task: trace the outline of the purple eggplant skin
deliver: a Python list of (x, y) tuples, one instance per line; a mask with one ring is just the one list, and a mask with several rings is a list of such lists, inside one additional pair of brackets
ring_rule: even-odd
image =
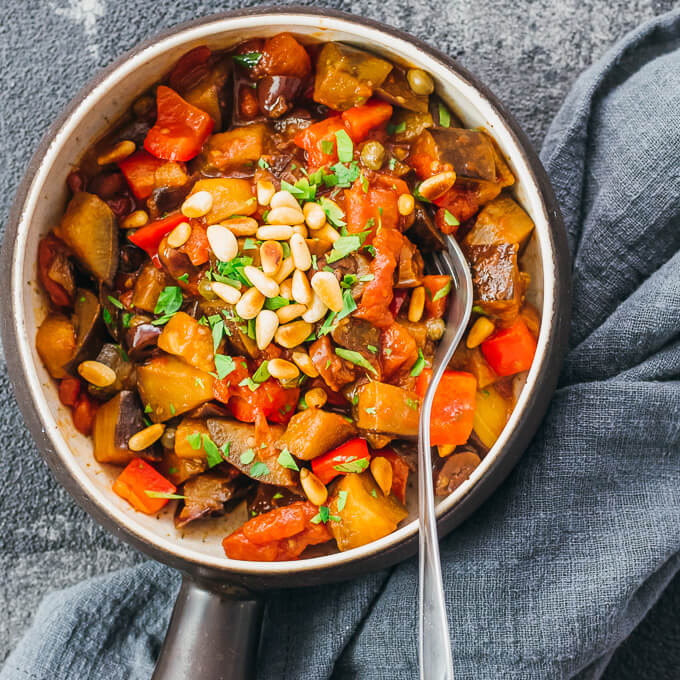
[(141, 361), (149, 357), (156, 348), (159, 337), (163, 329), (150, 323), (144, 322), (129, 328), (126, 332), (126, 344), (130, 358), (136, 361)]
[(278, 118), (292, 109), (294, 105), (294, 101), (301, 87), (302, 79), (292, 76), (266, 76), (258, 82), (257, 89), (258, 100), (261, 111), (269, 118)]

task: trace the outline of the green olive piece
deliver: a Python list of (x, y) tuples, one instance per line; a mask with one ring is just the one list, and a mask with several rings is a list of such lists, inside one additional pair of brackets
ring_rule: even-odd
[(411, 69), (406, 73), (407, 80), (412, 91), (417, 95), (430, 95), (434, 90), (434, 83), (431, 77), (424, 71), (420, 69)]
[(163, 448), (167, 449), (174, 450), (174, 445), (176, 432), (176, 428), (169, 427), (164, 430), (160, 440)]
[(372, 170), (376, 171), (380, 169), (383, 163), (385, 156), (385, 150), (383, 146), (380, 142), (373, 140), (366, 142), (362, 150), (360, 158), (364, 166)]
[(218, 297), (216, 295), (212, 289), (211, 282), (204, 276), (199, 282), (197, 288), (200, 295), (204, 298), (208, 300), (214, 300)]

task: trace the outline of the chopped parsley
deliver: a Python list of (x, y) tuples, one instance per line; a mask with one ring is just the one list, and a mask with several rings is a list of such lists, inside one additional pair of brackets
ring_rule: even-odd
[(250, 250), (255, 249), (257, 248), (257, 244), (255, 240), (255, 239), (249, 237), (244, 240), (243, 250)]
[(153, 410), (150, 404), (147, 404), (144, 409), (144, 413), (147, 414), (153, 413), (152, 412)]
[(249, 474), (252, 477), (258, 478), (270, 474), (270, 469), (265, 463), (258, 461), (251, 466)]
[(110, 302), (117, 308), (122, 310), (124, 307), (122, 303), (116, 298), (110, 295), (106, 296)]
[(202, 441), (203, 447), (206, 453), (207, 461), (209, 467), (213, 467), (224, 461), (224, 459), (217, 446), (208, 435), (202, 433)]
[(339, 227), (346, 226), (346, 223), (343, 221), (344, 213), (338, 205), (325, 197), (320, 197), (319, 204), (324, 211), (329, 222), (334, 226)]
[(334, 466), (332, 468), (339, 472), (350, 473), (360, 473), (369, 467), (369, 460), (366, 458), (352, 459)]
[(282, 467), (296, 471), (299, 471), (299, 467), (287, 448), (286, 446), (281, 452), (277, 459), (278, 462)]
[(321, 140), (320, 145), (321, 151), (325, 154), (329, 155), (333, 154), (334, 149), (334, 145), (333, 141), (329, 140)]
[(438, 107), (439, 123), (441, 127), (449, 128), (451, 123), (451, 119), (450, 114), (448, 110), (445, 105), (439, 102)]
[(330, 311), (329, 312), (321, 327), (319, 329), (317, 334), (319, 338), (331, 332), (335, 329), (335, 322), (336, 312)]
[(289, 300), (281, 296), (277, 296), (265, 299), (264, 308), (270, 310), (275, 311), (290, 304)]
[(344, 348), (336, 347), (335, 349), (335, 353), (342, 358), (371, 372), (377, 376), (377, 371), (365, 357), (358, 352), (353, 350), (349, 350)]
[(253, 375), (253, 382), (258, 383), (262, 383), (266, 381), (270, 376), (268, 368), (268, 360), (264, 360), (259, 366)]
[(419, 405), (418, 401), (407, 397), (406, 402), (407, 406), (413, 410), (417, 410), (419, 409)]
[(365, 408), (365, 412), (371, 415), (375, 415), (376, 413), (376, 409), (375, 407)]
[(258, 161), (258, 166), (262, 169), (268, 170), (271, 167), (267, 160), (261, 157)]
[(111, 325), (112, 323), (112, 317), (108, 309), (104, 308), (102, 310), (102, 315), (104, 320), (107, 325)]
[(239, 386), (246, 386), (253, 392), (257, 390), (259, 386), (259, 384), (255, 382), (252, 378), (248, 377), (245, 378), (239, 382)]
[(184, 283), (188, 283), (189, 277), (188, 272), (187, 274), (186, 272), (178, 277), (177, 276), (177, 280), (182, 282)]
[(247, 448), (240, 456), (240, 464), (247, 465), (254, 461), (255, 456), (255, 451), (251, 448)]
[(353, 158), (353, 143), (347, 132), (343, 129), (336, 131), (335, 135), (337, 146), (337, 153), (339, 161), (345, 163), (351, 162)]
[(318, 524), (322, 522), (325, 524), (330, 520), (337, 522), (341, 521), (341, 518), (335, 515), (331, 515), (328, 506), (319, 506), (319, 511), (310, 521), (315, 524)]
[(279, 492), (276, 492), (272, 497), (273, 500), (277, 500), (283, 498), (283, 494)]
[(336, 321), (339, 321), (347, 316), (357, 309), (356, 303), (352, 295), (351, 290), (345, 289), (343, 293), (343, 307), (341, 311), (337, 315)]
[(181, 289), (177, 286), (167, 286), (160, 293), (154, 309), (154, 314), (161, 315), (160, 317), (151, 322), (155, 325), (162, 325), (168, 321), (181, 307), (183, 300)]
[(480, 305), (474, 305), (471, 311), (480, 315), (484, 316), (488, 316), (488, 315)]
[(132, 314), (128, 312), (124, 312), (122, 316), (122, 321), (124, 329), (125, 328), (129, 328), (131, 323), (132, 318)]
[(358, 281), (356, 274), (345, 274), (340, 284), (342, 288), (349, 288), (353, 285)]
[(169, 409), (172, 416), (173, 414), (173, 417), (176, 413), (176, 410), (174, 405), (171, 401), (169, 404)]
[(357, 251), (362, 246), (362, 240), (359, 235), (350, 235), (348, 236), (342, 236), (333, 243), (333, 248), (326, 258), (327, 262), (331, 263), (341, 259), (353, 252)]
[(240, 65), (248, 69), (251, 69), (258, 64), (262, 56), (262, 53), (253, 51), (255, 52), (251, 52), (243, 54), (232, 55), (233, 60)]
[(377, 498), (377, 492), (375, 488), (373, 489), (372, 489), (370, 493), (373, 498)]
[(311, 201), (315, 199), (316, 195), (317, 183), (311, 182), (308, 178), (304, 177), (297, 181), (292, 185), (284, 180), (281, 181), (281, 189), (289, 191), (294, 197), (300, 201)]
[(337, 510), (340, 512), (344, 509), (346, 504), (348, 493), (345, 489), (338, 492)]
[(221, 318), (212, 325), (212, 327), (213, 352), (216, 353), (224, 333), (224, 322)]
[(188, 434), (186, 438), (189, 444), (193, 450), (199, 450), (202, 444), (201, 437), (201, 433), (197, 432), (193, 432)]
[(426, 364), (422, 351), (419, 347), (418, 354), (418, 358), (413, 367), (410, 373), (411, 377), (416, 377), (420, 375)]
[(371, 353), (375, 354), (378, 352), (378, 348), (375, 346), (371, 344), (369, 344), (368, 343), (367, 348)]
[(235, 370), (236, 367), (232, 357), (230, 356), (219, 354), (215, 354), (215, 363), (218, 379), (222, 380), (228, 375)]
[(451, 288), (451, 282), (449, 278), (449, 281), (440, 289), (436, 292), (432, 298), (433, 302), (445, 297), (449, 292)]
[(447, 209), (445, 209), (444, 214), (444, 219), (445, 223), (451, 226), (458, 226), (460, 223), (458, 219)]
[(146, 495), (152, 498), (169, 499), (169, 500), (174, 499), (185, 499), (186, 496), (172, 493), (161, 492), (157, 491), (145, 490)]

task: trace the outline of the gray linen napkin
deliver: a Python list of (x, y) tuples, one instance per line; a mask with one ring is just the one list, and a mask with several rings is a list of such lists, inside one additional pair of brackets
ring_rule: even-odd
[[(457, 679), (600, 678), (614, 651), (642, 619), (680, 568), (680, 135), (680, 11), (648, 23), (624, 39), (579, 79), (550, 129), (541, 153), (564, 213), (573, 261), (574, 305), (570, 350), (550, 411), (527, 453), (501, 489), (465, 524), (441, 543)], [(259, 675), (263, 679), (315, 680), (325, 678), (409, 679), (417, 677), (415, 642), (417, 605), (416, 566), (414, 560), (350, 583), (274, 593), (267, 608)], [(178, 585), (178, 575), (150, 561), (50, 594), (40, 606), (31, 629), (5, 663), (0, 679), (149, 678)], [(652, 657), (636, 677), (678, 677)]]

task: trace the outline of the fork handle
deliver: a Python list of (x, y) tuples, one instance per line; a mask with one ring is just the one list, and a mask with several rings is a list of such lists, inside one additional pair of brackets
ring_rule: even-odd
[[(419, 633), (420, 680), (454, 680), (451, 648), (442, 577), (436, 521), (434, 515), (426, 511), (426, 516), (421, 518), (421, 528), (419, 534), (420, 551), (419, 566), (419, 602), (421, 610)], [(430, 484), (430, 494), (432, 489)]]

